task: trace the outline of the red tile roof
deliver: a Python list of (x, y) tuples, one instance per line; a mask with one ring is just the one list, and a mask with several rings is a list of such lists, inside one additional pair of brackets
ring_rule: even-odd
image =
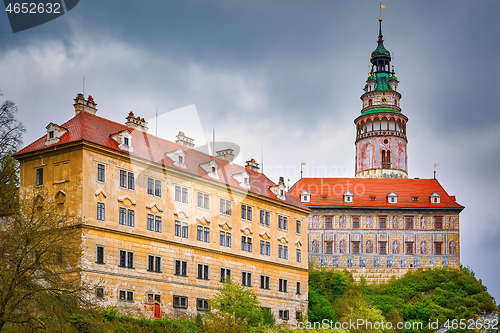
[[(311, 194), (310, 203), (304, 203), (307, 207), (316, 206), (355, 207), (420, 208), (454, 208), (462, 210), (464, 207), (457, 203), (454, 196), (448, 195), (438, 181), (434, 179), (381, 179), (359, 178), (303, 178), (293, 185), (290, 191), (291, 195), (300, 200), (300, 195), (305, 188)], [(388, 204), (387, 195), (393, 190), (398, 196), (396, 204)], [(432, 204), (429, 197), (435, 191), (441, 196), (439, 204)], [(353, 194), (352, 203), (345, 203), (343, 194), (349, 189)], [(413, 197), (418, 197), (417, 201), (413, 200)], [(369, 200), (374, 197), (376, 200)]]
[[(286, 192), (286, 201), (279, 200), (268, 187), (276, 185), (263, 174), (235, 164), (230, 164), (223, 159), (215, 158), (218, 163), (217, 172), (219, 176), (219, 181), (209, 177), (199, 164), (211, 160), (211, 156), (193, 149), (160, 138), (129, 127), (86, 112), (81, 112), (61, 126), (69, 130), (61, 137), (59, 142), (50, 146), (45, 146), (46, 135), (17, 152), (14, 156), (19, 159), (25, 154), (52, 147), (74, 142), (85, 141), (128, 154), (128, 152), (119, 149), (117, 144), (109, 135), (128, 129), (132, 134), (131, 144), (133, 151), (130, 155), (147, 160), (200, 177), (223, 183), (234, 187), (243, 189), (231, 175), (247, 171), (250, 175), (249, 183), (251, 187), (250, 192), (292, 205), (305, 210), (310, 210)], [(165, 153), (173, 151), (181, 147), (186, 153), (185, 159), (186, 169), (175, 167)]]

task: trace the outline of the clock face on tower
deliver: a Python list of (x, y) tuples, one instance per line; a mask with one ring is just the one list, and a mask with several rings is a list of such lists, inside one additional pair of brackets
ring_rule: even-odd
[(388, 103), (388, 99), (386, 97), (382, 97), (381, 99), (381, 103), (383, 104), (387, 104)]

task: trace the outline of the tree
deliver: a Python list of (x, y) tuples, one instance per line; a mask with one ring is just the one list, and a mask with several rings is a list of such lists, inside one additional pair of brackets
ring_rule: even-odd
[[(25, 129), (22, 123), (16, 119), (15, 115), (17, 111), (17, 105), (8, 99), (0, 104), (0, 215), (9, 214), (15, 210), (18, 202), (16, 193), (19, 180), (18, 176), (19, 166), (16, 160), (12, 156), (19, 148), (22, 142), (21, 138)], [(0, 96), (4, 95), (0, 91)]]
[(80, 280), (77, 267), (80, 254), (79, 247), (79, 220), (65, 216), (47, 199), (39, 192), (34, 198), (24, 199), (18, 212), (8, 218), (4, 219), (0, 226), (0, 330), (7, 324), (28, 326), (34, 328), (44, 328), (43, 318), (51, 317), (86, 304), (89, 289)]

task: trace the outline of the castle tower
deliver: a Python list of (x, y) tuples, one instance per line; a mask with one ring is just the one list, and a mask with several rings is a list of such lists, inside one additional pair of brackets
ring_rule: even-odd
[(361, 100), (362, 104), (361, 115), (354, 120), (357, 131), (355, 144), (356, 148), (355, 175), (360, 178), (407, 178), (407, 148), (406, 125), (408, 119), (401, 111), (400, 103), (401, 95), (397, 90), (399, 82), (394, 71), (394, 64), (391, 71), (391, 56), (389, 51), (384, 47), (381, 26), (383, 18), (379, 18), (379, 36), (377, 40), (377, 48), (372, 52), (370, 60), (371, 67)]

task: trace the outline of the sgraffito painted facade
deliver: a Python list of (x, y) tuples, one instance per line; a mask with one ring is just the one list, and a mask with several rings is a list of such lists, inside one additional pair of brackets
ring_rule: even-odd
[(250, 160), (245, 168), (232, 163), (232, 151), (226, 149), (215, 158), (193, 149), (194, 141), (180, 132), (176, 143), (147, 134), (147, 122), (130, 113), (124, 125), (96, 116), (96, 104), (90, 96), (86, 101), (80, 93), (75, 100), (75, 117), (61, 126), (52, 123), (47, 126), (47, 134), (14, 155), (21, 162), (21, 195), (38, 192), (56, 199), (59, 206), (71, 215), (82, 219), (81, 247), (83, 252), (80, 262), (83, 279), (97, 283), (96, 297), (102, 305), (117, 305), (124, 313), (143, 314), (153, 317), (190, 317), (208, 309), (208, 303), (226, 277), (243, 284), (256, 293), (262, 306), (269, 308), (279, 321), (293, 320), (306, 313), (308, 292), (307, 223), (308, 208), (287, 193), (283, 180), (275, 184), (258, 171), (258, 164)]

